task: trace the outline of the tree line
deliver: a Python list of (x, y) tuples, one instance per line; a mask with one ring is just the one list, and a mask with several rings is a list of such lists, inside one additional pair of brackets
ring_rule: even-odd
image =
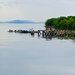
[(65, 17), (61, 16), (63, 17), (54, 18), (48, 19), (45, 23), (46, 26), (55, 26), (55, 29), (64, 30), (75, 30), (75, 16), (71, 16)]

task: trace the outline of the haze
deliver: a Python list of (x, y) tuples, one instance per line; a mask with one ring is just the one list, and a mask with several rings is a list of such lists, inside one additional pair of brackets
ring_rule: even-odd
[(49, 18), (57, 17), (64, 16), (74, 16), (75, 14), (75, 7), (74, 9), (75, 5), (75, 0), (0, 0), (0, 21), (6, 21), (19, 19), (20, 20), (31, 20), (37, 22), (44, 22)]

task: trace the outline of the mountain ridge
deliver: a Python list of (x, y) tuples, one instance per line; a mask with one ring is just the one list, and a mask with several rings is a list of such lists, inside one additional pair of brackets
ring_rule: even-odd
[(45, 23), (43, 22), (34, 22), (30, 20), (10, 20), (12, 21), (0, 22), (1, 23)]
[(3, 23), (35, 23), (35, 22), (28, 20), (13, 20), (11, 21), (7, 21)]

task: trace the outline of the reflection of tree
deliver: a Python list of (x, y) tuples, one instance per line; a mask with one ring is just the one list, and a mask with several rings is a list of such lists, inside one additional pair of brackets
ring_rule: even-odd
[(52, 40), (52, 37), (50, 36), (46, 36), (46, 40)]
[[(47, 40), (48, 42), (48, 40), (52, 40), (52, 38), (56, 38), (61, 40), (65, 39), (69, 40), (67, 39), (72, 39), (75, 44), (75, 36), (69, 35), (71, 36), (65, 36), (67, 35), (61, 36), (62, 35), (59, 36), (55, 35), (57, 36), (51, 35), (44, 35), (40, 34), (39, 36), (38, 34), (38, 39), (43, 38)], [(31, 34), (32, 37), (35, 37), (34, 34)]]
[[(75, 40), (75, 37), (67, 36), (55, 36), (45, 35), (41, 35), (37, 37), (41, 38), (39, 37), (45, 38), (48, 42), (48, 40), (52, 40), (52, 38), (56, 38), (61, 40), (66, 39), (70, 39)], [(75, 41), (74, 40), (74, 42), (75, 42)]]

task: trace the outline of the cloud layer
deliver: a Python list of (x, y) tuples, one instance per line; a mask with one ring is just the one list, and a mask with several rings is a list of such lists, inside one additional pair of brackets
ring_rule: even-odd
[(3, 21), (17, 19), (29, 20), (38, 21), (46, 21), (46, 19), (54, 17), (65, 16), (71, 15), (75, 15), (75, 7), (74, 9), (75, 5), (75, 1), (73, 0), (62, 0), (64, 1), (60, 0), (0, 0), (0, 20)]

